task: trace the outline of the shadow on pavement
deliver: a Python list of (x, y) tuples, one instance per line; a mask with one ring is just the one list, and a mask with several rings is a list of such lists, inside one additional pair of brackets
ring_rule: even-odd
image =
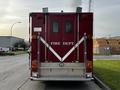
[(88, 87), (87, 86), (85, 82), (70, 82), (66, 81), (62, 82), (63, 81), (59, 82), (55, 81), (56, 82), (53, 81), (51, 82), (44, 82), (45, 86), (45, 90), (78, 90), (82, 89), (83, 90), (87, 90), (82, 88)]

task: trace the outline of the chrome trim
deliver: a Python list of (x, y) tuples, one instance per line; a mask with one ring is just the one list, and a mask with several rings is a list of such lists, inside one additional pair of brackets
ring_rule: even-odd
[(40, 78), (30, 77), (31, 80), (38, 81), (90, 81), (94, 79), (95, 78), (86, 78), (72, 77), (42, 77)]

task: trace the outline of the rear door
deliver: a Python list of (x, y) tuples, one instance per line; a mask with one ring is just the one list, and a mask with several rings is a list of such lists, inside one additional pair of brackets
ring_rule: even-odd
[[(69, 50), (76, 44), (76, 38), (77, 40), (76, 33), (77, 33), (76, 30), (77, 32), (76, 27), (76, 15), (74, 14), (66, 14), (62, 16), (62, 50), (63, 48), (61, 55), (62, 53), (62, 57), (64, 57), (64, 55), (66, 55)], [(76, 50), (74, 50), (74, 51), (70, 53), (70, 55), (63, 61), (67, 62), (71, 62), (75, 61), (76, 57)]]
[[(61, 58), (60, 54), (61, 56), (62, 48), (61, 50), (62, 46), (61, 44), (62, 40), (62, 31), (61, 22), (62, 20), (61, 19), (62, 17), (58, 14), (49, 14), (48, 19), (48, 30), (47, 35), (48, 43), (52, 48), (56, 54), (57, 53)], [(47, 57), (50, 62), (56, 62), (60, 61), (53, 53), (53, 51), (47, 50)]]
[[(76, 44), (76, 15), (74, 14), (69, 14), (65, 13), (67, 14), (49, 14), (48, 19), (48, 28), (47, 37), (48, 41), (47, 39), (49, 45), (51, 46), (55, 53), (56, 53), (62, 58), (66, 55), (69, 50)], [(47, 57), (49, 61), (54, 62), (60, 62), (60, 59), (57, 58), (56, 55), (54, 55), (52, 51), (48, 50), (47, 51)], [(72, 62), (76, 60), (76, 51), (72, 52), (64, 61), (65, 62)]]

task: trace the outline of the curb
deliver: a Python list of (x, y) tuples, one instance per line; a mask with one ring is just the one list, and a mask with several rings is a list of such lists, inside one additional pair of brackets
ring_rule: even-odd
[(103, 89), (101, 90), (112, 90), (98, 78), (94, 75), (93, 75), (95, 83), (101, 88)]

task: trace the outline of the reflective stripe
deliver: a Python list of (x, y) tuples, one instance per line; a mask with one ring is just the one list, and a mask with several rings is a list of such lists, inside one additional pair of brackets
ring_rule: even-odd
[(75, 49), (84, 41), (85, 37), (82, 37), (71, 49), (67, 52), (63, 58), (60, 57), (56, 51), (55, 53), (55, 50), (44, 40), (41, 36), (40, 39), (43, 43), (44, 45), (45, 43), (45, 46), (58, 58), (62, 63)]
[(82, 37), (72, 48), (67, 52), (69, 53), (65, 53), (67, 54), (62, 58), (62, 62), (72, 53), (75, 49), (76, 48), (82, 43), (83, 40), (84, 42), (84, 37)]
[(40, 39), (51, 52), (61, 61), (61, 58), (50, 45), (41, 37), (40, 38)]

